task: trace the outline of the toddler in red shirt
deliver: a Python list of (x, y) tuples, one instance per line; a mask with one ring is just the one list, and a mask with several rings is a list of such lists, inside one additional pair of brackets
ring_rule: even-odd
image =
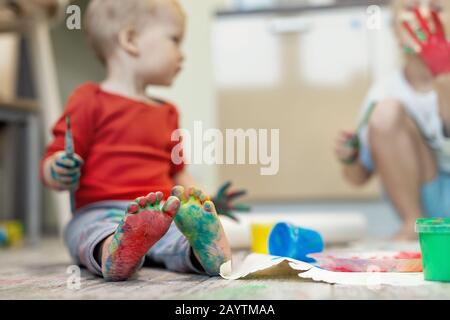
[[(185, 15), (176, 0), (91, 0), (86, 15), (86, 29), (88, 37), (96, 53), (107, 69), (107, 77), (100, 85), (89, 83), (80, 86), (71, 96), (63, 114), (53, 129), (54, 141), (49, 145), (42, 161), (41, 172), (44, 183), (50, 188), (58, 190), (75, 190), (76, 211), (65, 231), (65, 241), (72, 257), (76, 262), (108, 281), (121, 281), (130, 278), (146, 261), (165, 265), (170, 270), (181, 272), (196, 272), (216, 275), (231, 268), (231, 251), (213, 202), (200, 190), (192, 188), (187, 196), (182, 186), (193, 186), (193, 181), (182, 165), (175, 165), (170, 157), (176, 142), (171, 141), (171, 133), (178, 128), (178, 111), (172, 104), (151, 98), (145, 94), (148, 85), (170, 86), (181, 68), (183, 58), (180, 47), (184, 35)], [(67, 115), (71, 121), (75, 154), (71, 157), (64, 152)]]

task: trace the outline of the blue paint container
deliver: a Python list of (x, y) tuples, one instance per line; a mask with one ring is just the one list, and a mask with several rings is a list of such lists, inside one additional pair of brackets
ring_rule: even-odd
[(316, 231), (299, 227), (286, 223), (278, 223), (273, 227), (269, 237), (269, 254), (278, 256), (287, 257), (306, 262), (315, 262), (315, 260), (306, 256), (309, 254), (322, 252), (324, 248), (324, 243), (320, 234)]
[(0, 226), (0, 247), (6, 246), (7, 244), (7, 233), (6, 229), (5, 229)]

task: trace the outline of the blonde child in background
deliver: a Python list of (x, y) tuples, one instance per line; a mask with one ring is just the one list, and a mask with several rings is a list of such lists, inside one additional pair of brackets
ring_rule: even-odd
[(390, 77), (373, 85), (362, 107), (362, 114), (365, 114), (371, 105), (375, 104), (375, 109), (358, 137), (359, 143), (351, 143), (355, 138), (355, 132), (345, 130), (339, 134), (336, 144), (336, 156), (343, 164), (343, 174), (346, 180), (357, 186), (364, 185), (376, 173), (403, 222), (403, 227), (395, 238), (399, 240), (415, 239), (414, 226), (417, 218), (424, 216), (437, 217), (450, 216), (450, 127), (450, 107), (445, 96), (450, 89), (449, 73), (450, 69), (450, 48), (445, 41), (437, 41), (440, 31), (436, 15), (446, 24), (450, 22), (449, 1), (438, 1), (396, 0), (394, 4), (395, 31), (400, 45), (404, 51), (404, 65)]
[[(192, 189), (187, 197), (182, 186), (194, 186), (193, 180), (186, 171), (183, 164), (175, 165), (170, 155), (177, 142), (170, 141), (172, 132), (178, 128), (178, 111), (171, 103), (148, 97), (146, 93), (147, 86), (170, 86), (182, 67), (183, 57), (181, 46), (185, 30), (185, 15), (176, 0), (91, 0), (86, 15), (86, 29), (88, 38), (96, 53), (107, 69), (107, 77), (101, 84), (87, 83), (77, 88), (70, 98), (63, 114), (53, 129), (54, 140), (48, 147), (41, 166), (42, 177), (46, 185), (57, 190), (71, 190), (75, 188), (76, 211), (65, 231), (65, 241), (72, 257), (77, 263), (109, 281), (117, 281), (129, 279), (145, 262), (160, 264), (173, 271), (205, 273), (218, 276), (221, 266), (231, 267), (231, 252), (213, 202), (200, 190)], [(73, 160), (64, 151), (64, 138), (66, 129), (65, 116), (70, 116), (72, 126), (75, 154)], [(243, 193), (234, 193), (227, 197), (222, 189), (222, 200), (235, 198)]]

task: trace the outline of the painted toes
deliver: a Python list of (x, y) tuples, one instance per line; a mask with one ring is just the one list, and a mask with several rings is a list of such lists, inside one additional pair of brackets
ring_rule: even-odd
[(135, 200), (134, 201), (138, 204), (140, 209), (142, 209), (146, 207), (148, 202), (148, 201), (147, 197), (140, 197)]
[[(140, 197), (136, 199), (128, 205), (126, 212), (126, 213), (131, 214), (136, 214), (142, 209), (146, 209), (144, 208), (150, 209), (159, 210), (159, 205), (161, 201), (163, 198), (163, 193), (159, 191), (157, 192), (152, 192), (148, 194), (148, 195), (144, 197)], [(149, 208), (151, 206), (154, 208)]]
[(164, 196), (163, 192), (159, 191), (157, 192), (156, 193), (156, 204), (159, 205)]
[(172, 189), (171, 194), (171, 195), (176, 197), (181, 201), (186, 201), (186, 199), (184, 187), (180, 186), (176, 186)]
[(139, 197), (129, 204), (126, 211), (129, 214), (135, 214), (139, 212), (140, 210), (159, 203), (161, 200), (163, 196), (161, 192), (154, 193), (152, 192), (147, 195), (147, 196), (143, 197)]
[(154, 192), (150, 192), (146, 197), (148, 205), (154, 205), (157, 200), (156, 194)]
[(203, 206), (205, 211), (211, 213), (216, 214), (216, 210), (215, 206), (213, 202), (209, 200), (205, 201)]
[(199, 199), (203, 204), (205, 201), (209, 201), (210, 199), (210, 197), (205, 193), (201, 191), (199, 198)]
[(128, 206), (126, 212), (128, 214), (134, 214), (138, 213), (138, 212), (140, 208), (139, 204), (135, 201), (136, 202), (131, 202)]
[(159, 205), (161, 201), (163, 198), (163, 193), (159, 191), (155, 193), (154, 192), (150, 192), (145, 198), (147, 199), (147, 205), (150, 206), (154, 206), (159, 207)]
[(164, 205), (162, 209), (162, 212), (169, 215), (172, 218), (174, 218), (178, 212), (180, 206), (180, 202), (179, 198), (175, 197), (176, 196), (172, 196), (168, 198)]
[(128, 205), (128, 207), (126, 211), (129, 214), (137, 214), (141, 209), (146, 207), (148, 202), (148, 201), (147, 197), (140, 197), (138, 198), (137, 198), (132, 202)]
[(190, 200), (197, 201), (203, 203), (209, 199), (208, 195), (206, 195), (202, 190), (192, 187), (194, 188), (191, 188), (189, 193), (190, 195)]

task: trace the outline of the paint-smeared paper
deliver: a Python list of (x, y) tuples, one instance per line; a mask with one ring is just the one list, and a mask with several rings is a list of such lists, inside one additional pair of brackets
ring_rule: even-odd
[(345, 272), (403, 272), (423, 272), (421, 252), (393, 251), (361, 252), (343, 251), (344, 252), (336, 251), (337, 252), (329, 251), (328, 252), (312, 254), (308, 255), (316, 260), (316, 265), (322, 268), (330, 271)]
[(257, 276), (263, 272), (265, 276), (269, 275), (275, 277), (280, 276), (281, 273), (285, 273), (289, 271), (297, 273), (300, 280), (305, 279), (333, 284), (349, 285), (370, 286), (388, 285), (395, 286), (417, 286), (430, 284), (430, 282), (424, 281), (422, 273), (393, 273), (371, 272), (336, 272), (324, 270), (307, 263), (288, 258), (259, 254), (250, 254), (241, 263), (235, 264), (229, 273), (220, 273), (224, 279), (233, 280), (244, 278), (248, 276)]

